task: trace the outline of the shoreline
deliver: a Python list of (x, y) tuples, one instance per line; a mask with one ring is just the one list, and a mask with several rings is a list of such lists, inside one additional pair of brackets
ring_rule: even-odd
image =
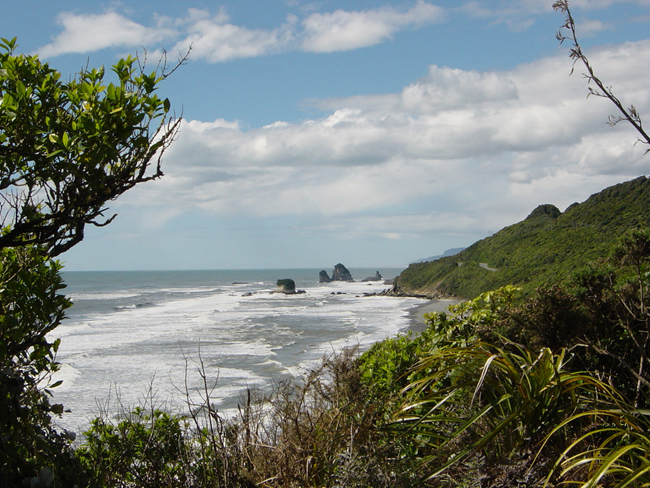
[(464, 300), (453, 298), (445, 298), (443, 299), (428, 299), (423, 303), (415, 306), (409, 309), (408, 314), (410, 322), (408, 326), (401, 330), (400, 333), (408, 333), (406, 332), (420, 333), (426, 329), (424, 314), (434, 312), (447, 312), (448, 307), (459, 303)]

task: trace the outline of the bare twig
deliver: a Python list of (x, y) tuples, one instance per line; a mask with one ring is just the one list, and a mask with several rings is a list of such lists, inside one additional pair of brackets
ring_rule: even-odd
[[(568, 0), (558, 0), (553, 5), (554, 10), (559, 11), (566, 16), (565, 23), (560, 27), (569, 31), (569, 35), (564, 35), (561, 29), (555, 36), (561, 44), (567, 39), (573, 46), (570, 50), (570, 57), (573, 61), (573, 65), (571, 71), (571, 75), (575, 68), (575, 64), (580, 61), (585, 67), (587, 72), (582, 75), (591, 83), (595, 84), (596, 88), (590, 86), (588, 96), (592, 95), (609, 99), (617, 108), (622, 115), (618, 116), (610, 116), (608, 122), (611, 127), (622, 121), (627, 121), (634, 127), (641, 136), (637, 141), (650, 146), (650, 137), (644, 129), (640, 115), (637, 110), (633, 105), (626, 109), (621, 102), (614, 94), (611, 87), (607, 86), (596, 76), (592, 67), (588, 59), (583, 52), (577, 39), (576, 30), (576, 25), (569, 9), (569, 4)], [(646, 155), (650, 151), (650, 147), (645, 152)]]

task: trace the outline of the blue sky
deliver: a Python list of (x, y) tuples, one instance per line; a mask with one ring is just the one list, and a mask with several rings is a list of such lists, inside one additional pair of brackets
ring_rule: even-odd
[[(402, 266), (453, 247), (466, 246), (526, 217), (538, 204), (552, 203), (562, 209), (608, 186), (648, 173), (649, 159), (629, 126), (608, 127), (606, 121), (615, 108), (606, 100), (587, 96), (587, 87), (579, 66), (572, 77), (567, 45), (559, 47), (554, 35), (564, 20), (548, 0), (455, 1), (253, 0), (223, 1), (43, 1), (8, 2), (0, 19), (0, 37), (17, 37), (20, 51), (37, 54), (68, 76), (84, 66), (112, 65), (121, 56), (147, 51), (152, 62), (164, 48), (172, 58), (192, 44), (190, 60), (161, 86), (161, 92), (184, 119), (179, 138), (164, 156), (164, 178), (131, 190), (109, 206), (119, 217), (108, 227), (88, 230), (86, 240), (61, 257), (70, 270), (157, 269), (325, 268), (340, 262), (352, 267)], [(650, 0), (574, 0), (571, 4), (581, 42), (599, 75), (627, 105), (634, 104), (647, 122), (650, 115)]]

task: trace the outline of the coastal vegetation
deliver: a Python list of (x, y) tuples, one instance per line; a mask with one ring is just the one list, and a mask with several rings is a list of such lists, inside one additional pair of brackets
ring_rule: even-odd
[(493, 235), (477, 242), (457, 254), (429, 262), (412, 264), (397, 278), (392, 293), (399, 294), (428, 296), (451, 295), (467, 298), (510, 284), (520, 286), (526, 294), (531, 294), (541, 285), (549, 283), (566, 283), (574, 273), (588, 263), (606, 256), (626, 230), (638, 228), (650, 228), (650, 179), (642, 177), (610, 187), (592, 196), (583, 203), (574, 203), (563, 212), (552, 205), (540, 205), (523, 221), (500, 230)]
[(136, 185), (162, 176), (161, 157), (176, 135), (180, 121), (171, 116), (169, 101), (156, 96), (158, 85), (171, 72), (163, 62), (156, 70), (147, 73), (141, 60), (130, 57), (119, 61), (112, 67), (114, 82), (105, 81), (105, 69), (85, 69), (65, 82), (59, 72), (39, 60), (37, 56), (16, 54), (17, 40), (0, 39), (0, 46), (0, 451), (0, 486), (71, 486), (84, 483), (85, 475), (71, 447), (72, 433), (55, 430), (50, 417), (63, 414), (64, 406), (50, 403), (50, 390), (57, 387), (48, 380), (59, 367), (55, 359), (59, 341), (49, 341), (46, 335), (59, 325), (70, 302), (60, 293), (64, 286), (59, 272), (62, 265), (53, 258), (81, 242), (86, 225), (104, 226), (111, 222), (115, 216), (106, 216), (106, 203)]
[[(113, 69), (117, 83), (107, 83), (104, 70), (85, 70), (68, 83), (34, 56), (15, 55), (16, 42), (3, 39), (0, 44), (0, 189), (1, 193), (0, 276), (0, 482), (1, 486), (158, 487), (560, 487), (650, 487), (650, 223), (647, 216), (649, 183), (645, 176), (608, 189), (562, 212), (551, 205), (539, 206), (525, 221), (507, 228), (452, 257), (410, 267), (397, 279), (398, 292), (424, 295), (450, 293), (468, 299), (444, 312), (426, 314), (426, 331), (383, 340), (362, 354), (353, 347), (324, 358), (319, 366), (297, 378), (277, 384), (270, 394), (248, 389), (234, 418), (224, 419), (215, 407), (212, 395), (215, 384), (200, 359), (195, 367), (205, 386), (198, 392), (187, 390), (187, 412), (168, 412), (153, 394), (143, 404), (98, 416), (75, 444), (74, 434), (54, 428), (52, 418), (63, 413), (64, 405), (50, 404), (51, 375), (58, 367), (55, 356), (59, 343), (46, 337), (60, 322), (71, 302), (61, 294), (60, 264), (53, 258), (81, 241), (85, 225), (107, 225), (105, 204), (133, 186), (161, 176), (160, 156), (175, 137), (179, 121), (170, 117), (170, 104), (153, 93), (169, 72), (165, 67), (148, 75), (133, 57), (118, 62)], [(585, 63), (591, 81), (616, 105), (615, 95), (598, 80), (579, 47), (567, 2), (556, 2), (555, 8), (565, 14), (573, 60)], [(623, 117), (644, 135), (637, 112), (622, 108)]]

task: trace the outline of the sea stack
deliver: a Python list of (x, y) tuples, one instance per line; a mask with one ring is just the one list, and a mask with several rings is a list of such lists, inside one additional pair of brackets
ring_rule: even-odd
[(381, 274), (377, 270), (375, 276), (365, 278), (362, 282), (380, 281), (383, 279)]
[(295, 284), (294, 280), (290, 279), (279, 279), (281, 280), (277, 280), (278, 291), (287, 294), (292, 294), (296, 292), (295, 288)]
[(328, 283), (332, 281), (328, 274), (325, 270), (321, 270), (319, 274), (319, 283)]
[(343, 281), (350, 282), (354, 281), (348, 269), (342, 264), (338, 263), (334, 268), (332, 276), (331, 281)]

